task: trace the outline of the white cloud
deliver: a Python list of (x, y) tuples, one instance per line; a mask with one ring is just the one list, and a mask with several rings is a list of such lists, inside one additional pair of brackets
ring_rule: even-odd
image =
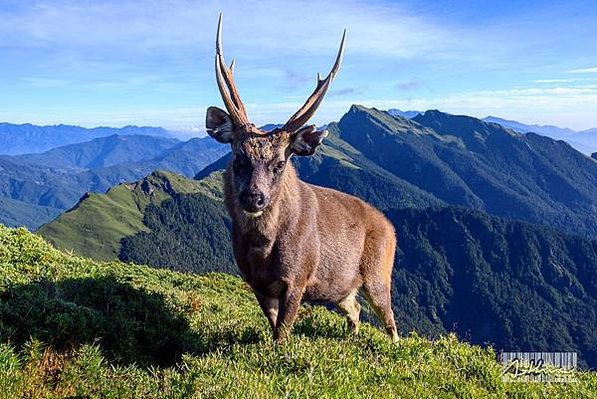
[(69, 80), (49, 78), (37, 77), (21, 77), (19, 79), (27, 84), (32, 87), (39, 88), (54, 88), (63, 87), (69, 84)]
[(416, 98), (408, 100), (394, 101), (389, 101), (370, 99), (359, 101), (365, 105), (384, 109), (389, 108), (412, 109), (424, 110), (429, 109), (439, 109), (446, 112), (482, 117), (492, 114), (530, 123), (552, 124), (577, 130), (586, 129), (597, 126), (597, 115), (594, 111), (597, 107), (597, 85), (587, 85), (582, 87), (530, 88), (523, 88), (503, 90), (496, 90), (474, 91), (450, 94), (427, 98)]
[(531, 80), (531, 83), (543, 83), (547, 84), (556, 83), (569, 83), (578, 81), (582, 81), (582, 79), (539, 79), (535, 80)]
[(574, 69), (567, 71), (570, 73), (597, 73), (597, 67), (591, 67), (587, 68)]
[(0, 38), (5, 43), (18, 43), (22, 46), (55, 47), (65, 49), (110, 49), (121, 55), (130, 52), (137, 54), (157, 51), (176, 52), (183, 48), (199, 50), (213, 45), (217, 16), (220, 10), (224, 11), (224, 40), (226, 49), (238, 56), (268, 57), (269, 50), (286, 54), (294, 52), (313, 54), (328, 53), (337, 47), (343, 27), (348, 28), (349, 51), (381, 55), (394, 58), (407, 58), (415, 56), (444, 57), (455, 57), (454, 51), (466, 45), (458, 31), (431, 23), (400, 5), (387, 6), (379, 3), (355, 0), (307, 1), (202, 1), (172, 0), (168, 1), (134, 0), (92, 2), (68, 2), (52, 0), (32, 4), (19, 14), (0, 10)]

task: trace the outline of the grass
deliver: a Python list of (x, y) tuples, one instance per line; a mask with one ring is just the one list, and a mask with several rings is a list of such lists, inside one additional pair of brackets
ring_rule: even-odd
[(151, 203), (158, 205), (165, 200), (171, 198), (171, 193), (188, 194), (200, 192), (205, 192), (213, 196), (214, 188), (209, 185), (210, 180), (204, 183), (182, 177), (173, 173), (157, 171), (135, 183), (125, 183), (118, 185), (111, 189), (105, 194), (89, 193), (77, 206), (60, 216), (52, 222), (41, 227), (38, 232), (54, 245), (65, 250), (71, 250), (79, 255), (103, 261), (117, 260), (120, 249), (120, 242), (122, 238), (148, 229), (143, 223), (144, 209)]
[(510, 384), (500, 381), (501, 370), (492, 351), (460, 342), (451, 335), (432, 342), (413, 333), (394, 345), (376, 328), (365, 324), (358, 338), (347, 334), (343, 318), (321, 307), (304, 306), (289, 342), (277, 346), (271, 342), (269, 328), (250, 291), (240, 279), (224, 274), (194, 276), (115, 262), (99, 263), (60, 252), (24, 229), (10, 229), (0, 226), (0, 398), (175, 398), (204, 397), (257, 398), (299, 397), (326, 398), (433, 397), (444, 398), (567, 397), (572, 398), (595, 397), (597, 378), (595, 373), (578, 373), (578, 383), (560, 384)]

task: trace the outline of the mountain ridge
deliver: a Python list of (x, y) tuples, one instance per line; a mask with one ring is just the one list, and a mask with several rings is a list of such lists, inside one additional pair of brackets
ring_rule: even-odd
[(99, 137), (87, 142), (71, 144), (55, 148), (42, 153), (24, 154), (15, 156), (15, 158), (27, 163), (57, 168), (78, 169), (82, 170), (103, 168), (120, 164), (141, 161), (159, 156), (165, 151), (181, 142), (177, 139), (154, 136), (113, 134), (109, 136)]
[(506, 119), (493, 116), (488, 116), (482, 119), (483, 121), (496, 123), (524, 134), (531, 132), (552, 138), (558, 140), (564, 140), (579, 151), (587, 155), (591, 155), (591, 152), (597, 151), (597, 128), (589, 129), (581, 131), (576, 131), (568, 128), (564, 128), (552, 125), (548, 125), (526, 124), (513, 120)]
[(338, 123), (340, 138), (355, 147), (378, 165), (400, 178), (430, 193), (440, 200), (450, 204), (482, 210), (494, 215), (549, 225), (565, 231), (585, 232), (593, 236), (597, 235), (597, 217), (592, 211), (597, 205), (597, 165), (565, 143), (533, 134), (522, 135), (511, 130), (467, 116), (456, 116), (435, 111), (429, 111), (410, 120), (392, 116), (382, 111), (354, 105)]
[(165, 129), (160, 127), (138, 126), (131, 125), (120, 128), (104, 127), (86, 128), (79, 126), (62, 124), (41, 126), (35, 125), (29, 123), (23, 124), (13, 124), (3, 121), (0, 125), (0, 154), (7, 155), (17, 155), (21, 154), (42, 152), (65, 145), (84, 142), (95, 138), (109, 136), (115, 134), (128, 135), (132, 134), (167, 137), (171, 138), (174, 136)]

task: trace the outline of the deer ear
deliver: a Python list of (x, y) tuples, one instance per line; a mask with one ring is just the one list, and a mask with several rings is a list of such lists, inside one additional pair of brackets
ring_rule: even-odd
[(224, 143), (230, 143), (233, 135), (233, 123), (231, 117), (223, 110), (217, 107), (212, 107), (207, 108), (206, 117), (206, 125), (207, 133), (213, 138), (219, 142)]
[(309, 125), (300, 129), (292, 136), (290, 148), (293, 153), (299, 156), (308, 156), (313, 155), (316, 149), (322, 142), (322, 141), (328, 134), (328, 130), (317, 131), (315, 125)]

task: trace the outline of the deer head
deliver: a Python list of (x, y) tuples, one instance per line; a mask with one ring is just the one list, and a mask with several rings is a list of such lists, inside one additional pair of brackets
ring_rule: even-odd
[(311, 156), (327, 134), (326, 130), (318, 131), (314, 125), (305, 125), (314, 114), (322, 101), (332, 81), (339, 69), (343, 57), (346, 29), (343, 34), (339, 50), (334, 65), (326, 78), (322, 79), (317, 74), (317, 84), (315, 90), (305, 103), (282, 127), (266, 132), (261, 130), (251, 123), (233, 79), (234, 59), (229, 67), (225, 64), (222, 46), (221, 34), (222, 28), (222, 14), (220, 14), (217, 28), (215, 66), (217, 84), (227, 111), (214, 107), (208, 107), (206, 117), (206, 126), (208, 134), (219, 142), (231, 144), (233, 156), (231, 172), (233, 185), (243, 210), (250, 216), (258, 216), (277, 196), (286, 165), (291, 155)]

